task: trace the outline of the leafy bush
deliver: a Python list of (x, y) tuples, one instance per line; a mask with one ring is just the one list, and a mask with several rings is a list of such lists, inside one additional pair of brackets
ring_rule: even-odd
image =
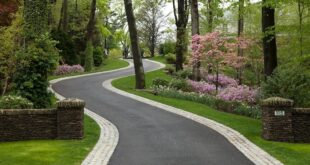
[(177, 43), (170, 41), (166, 41), (165, 43), (161, 44), (160, 43), (159, 52), (162, 56), (163, 55), (170, 54), (168, 53), (174, 54), (175, 52), (175, 44)]
[(16, 96), (8, 95), (9, 96), (4, 96), (1, 98), (0, 99), (0, 109), (32, 109), (33, 107), (33, 103), (31, 102), (27, 99), (20, 96)]
[(17, 94), (29, 100), (34, 104), (34, 108), (45, 108), (51, 106), (51, 99), (52, 94), (47, 90), (49, 83), (47, 78), (49, 73), (53, 73), (57, 65), (58, 61), (58, 52), (55, 46), (56, 42), (50, 39), (46, 36), (38, 39), (33, 43), (29, 43), (25, 50), (20, 51), (17, 55), (19, 62), (20, 62), (17, 68), (16, 72), (14, 76), (15, 89)]
[(195, 92), (203, 94), (213, 94), (216, 90), (216, 89), (215, 85), (207, 83), (202, 81), (200, 82), (189, 80), (187, 80), (187, 82)]
[(167, 65), (164, 70), (170, 75), (171, 75), (175, 73), (175, 67), (174, 67), (171, 65)]
[(71, 66), (66, 64), (64, 65), (58, 66), (54, 74), (57, 75), (64, 75), (74, 73), (80, 73), (84, 72), (84, 68), (80, 65), (75, 65)]
[(109, 56), (111, 58), (121, 58), (122, 56), (122, 51), (119, 49), (112, 49), (111, 51), (110, 49)]
[(236, 87), (234, 86), (229, 86), (226, 88), (220, 91), (220, 92), (217, 96), (217, 98), (220, 98), (221, 100), (230, 101), (234, 101), (251, 103), (255, 103), (257, 100), (257, 95), (258, 93), (256, 89), (249, 89), (251, 88), (245, 85), (241, 85)]
[(174, 54), (168, 53), (170, 54), (166, 54), (165, 56), (166, 62), (168, 64), (175, 64), (176, 62), (176, 55)]
[(152, 81), (152, 85), (156, 87), (162, 86), (166, 86), (165, 87), (169, 85), (169, 81), (166, 80), (161, 78), (156, 78)]
[[(232, 86), (238, 86), (238, 82), (234, 79), (222, 74), (219, 74), (218, 78), (218, 82), (219, 86), (223, 87)], [(216, 84), (217, 80), (217, 79), (216, 75), (208, 75), (205, 77), (206, 81), (211, 83)]]
[(103, 63), (104, 57), (103, 59), (104, 54), (102, 48), (100, 47), (96, 47), (93, 51), (94, 65), (97, 67), (101, 66)]
[(91, 41), (88, 41), (87, 44), (85, 52), (85, 62), (84, 67), (86, 72), (87, 70), (87, 72), (92, 70), (94, 64), (92, 63), (94, 63), (93, 54), (93, 46)]
[(75, 46), (73, 41), (71, 37), (65, 32), (57, 30), (53, 29), (55, 30), (52, 30), (51, 35), (53, 39), (58, 41), (58, 44), (57, 42), (56, 46), (60, 51), (60, 55), (62, 58), (63, 62), (70, 65), (79, 64), (80, 60), (78, 54), (77, 56), (77, 52), (75, 50)]
[(216, 99), (215, 102), (215, 108), (222, 111), (227, 112), (233, 113), (236, 108), (242, 104), (240, 102), (232, 101), (228, 101), (220, 99)]
[(257, 105), (253, 106), (250, 106), (242, 104), (243, 105), (238, 106), (234, 111), (234, 113), (241, 115), (250, 117), (256, 119), (260, 119), (262, 115), (262, 111), (261, 107)]
[(192, 78), (193, 75), (191, 70), (187, 69), (183, 70), (181, 70), (175, 73), (175, 76), (178, 78), (187, 79), (188, 78)]
[(192, 90), (191, 89), (189, 85), (187, 84), (186, 80), (180, 79), (172, 79), (169, 84), (169, 87), (177, 90), (180, 90), (188, 92)]
[(272, 76), (268, 78), (266, 82), (262, 84), (262, 96), (263, 98), (274, 97), (276, 96), (294, 100), (296, 106), (303, 107), (309, 107), (310, 105), (310, 84), (310, 76), (309, 71), (308, 71), (299, 65), (293, 65), (295, 66), (287, 67), (283, 66), (283, 67), (276, 69), (273, 75)]

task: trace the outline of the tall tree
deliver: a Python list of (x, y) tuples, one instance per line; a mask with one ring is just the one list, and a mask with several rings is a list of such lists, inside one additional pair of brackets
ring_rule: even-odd
[(276, 43), (275, 26), (275, 9), (272, 3), (270, 1), (272, 0), (263, 0), (262, 13), (262, 30), (264, 35), (263, 38), (263, 43), (264, 63), (264, 70), (265, 76), (271, 76), (272, 73), (277, 66), (277, 47)]
[[(198, 4), (198, 0), (191, 0), (191, 18), (192, 32), (192, 36), (197, 35), (199, 35), (199, 15)], [(199, 81), (200, 79), (200, 62), (193, 64), (193, 70), (194, 80)]]
[(132, 0), (124, 0), (125, 9), (127, 18), (128, 25), (130, 36), (132, 53), (133, 53), (134, 66), (135, 70), (136, 86), (137, 89), (144, 89), (145, 87), (145, 78), (143, 65), (142, 60), (140, 53), (139, 47), (139, 43), (137, 31), (136, 24), (135, 16), (134, 16), (132, 4)]
[(95, 20), (96, 12), (96, 0), (92, 0), (91, 6), (91, 10), (89, 20), (87, 27), (86, 37), (87, 43), (85, 53), (85, 70), (88, 71), (92, 70), (93, 64), (93, 37), (95, 29), (96, 19)]
[(157, 46), (159, 37), (160, 37), (160, 28), (162, 25), (164, 19), (163, 18), (164, 16), (161, 10), (163, 6), (163, 0), (147, 0), (143, 2), (142, 2), (141, 6), (136, 16), (137, 18), (138, 26), (139, 36), (145, 44), (146, 43), (149, 50), (151, 54), (151, 57), (154, 57), (155, 53), (155, 50)]
[(207, 26), (208, 32), (212, 32), (213, 30), (213, 21), (214, 13), (213, 8), (214, 10), (213, 5), (213, 1), (215, 0), (208, 0), (208, 17), (207, 15), (208, 21), (208, 28)]
[(59, 22), (58, 29), (63, 31), (66, 32), (67, 32), (68, 28), (68, 0), (63, 0), (63, 2), (61, 10), (61, 18)]
[(187, 37), (187, 26), (189, 14), (189, 1), (187, 0), (177, 0), (177, 4), (178, 6), (176, 9), (176, 4), (175, 0), (173, 0), (173, 5), (175, 21), (177, 29), (177, 33), (176, 52), (176, 71), (182, 70), (183, 68), (183, 63), (187, 49), (187, 42), (188, 44)]

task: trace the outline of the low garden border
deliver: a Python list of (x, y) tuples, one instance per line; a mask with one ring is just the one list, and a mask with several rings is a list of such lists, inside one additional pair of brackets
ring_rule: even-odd
[(84, 134), (84, 110), (85, 102), (81, 100), (77, 99), (66, 99), (57, 103), (57, 109), (26, 109), (18, 110), (4, 109), (0, 110), (0, 141), (15, 141), (22, 140), (45, 139), (79, 139), (83, 138)]

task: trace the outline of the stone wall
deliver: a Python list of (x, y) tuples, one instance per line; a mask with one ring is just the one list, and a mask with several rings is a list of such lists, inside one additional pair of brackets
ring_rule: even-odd
[(45, 139), (78, 139), (83, 138), (84, 128), (83, 122), (84, 110), (85, 102), (80, 100), (74, 99), (67, 99), (57, 103), (57, 109), (40, 109), (18, 110), (10, 110), (8, 109), (0, 110), (0, 141), (13, 141), (22, 140)]
[(268, 140), (287, 142), (301, 142), (310, 143), (310, 109), (293, 109), (293, 101), (291, 100), (280, 98), (269, 98), (262, 102), (263, 111), (262, 114), (263, 128), (262, 137)]

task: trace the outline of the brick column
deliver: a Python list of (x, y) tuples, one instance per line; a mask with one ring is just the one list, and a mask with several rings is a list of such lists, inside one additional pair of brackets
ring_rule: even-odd
[(281, 98), (277, 97), (273, 97), (262, 101), (262, 106), (263, 110), (262, 114), (263, 130), (262, 134), (263, 138), (267, 139), (268, 140), (278, 141), (293, 142), (294, 140), (293, 130), (292, 126), (292, 122), (293, 116), (292, 117), (293, 109), (293, 101), (291, 100)]
[(61, 101), (57, 102), (57, 138), (60, 139), (79, 139), (83, 138), (84, 134), (84, 111), (85, 103), (83, 100), (75, 99), (66, 99)]

